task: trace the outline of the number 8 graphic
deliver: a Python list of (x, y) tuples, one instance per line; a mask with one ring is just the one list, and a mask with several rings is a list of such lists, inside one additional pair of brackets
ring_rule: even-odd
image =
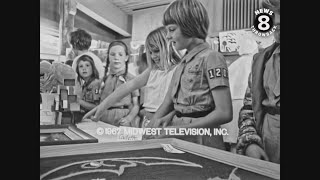
[[(260, 30), (264, 31), (269, 29), (270, 27), (269, 23), (268, 23), (270, 19), (267, 15), (261, 15), (258, 19), (259, 23), (258, 26), (259, 30)], [(264, 23), (265, 27), (262, 26)], [(265, 21), (263, 21), (261, 20), (265, 19)]]

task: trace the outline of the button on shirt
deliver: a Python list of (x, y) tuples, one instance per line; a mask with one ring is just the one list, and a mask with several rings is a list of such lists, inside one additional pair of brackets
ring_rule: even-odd
[(174, 103), (175, 110), (176, 110), (182, 113), (189, 113), (201, 111), (207, 111), (215, 108), (214, 101), (213, 96), (212, 98), (211, 90), (219, 86), (225, 86), (229, 87), (228, 72), (227, 65), (223, 55), (215, 51), (211, 50), (209, 44), (205, 42), (200, 44), (193, 49), (189, 52), (183, 57), (181, 62), (178, 66), (173, 76), (171, 84), (172, 88), (172, 99)]

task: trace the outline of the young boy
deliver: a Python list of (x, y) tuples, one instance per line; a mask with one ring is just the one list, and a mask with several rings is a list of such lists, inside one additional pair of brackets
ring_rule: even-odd
[[(208, 15), (203, 5), (197, 0), (176, 0), (170, 4), (163, 14), (163, 25), (165, 25), (168, 31), (167, 38), (174, 45), (176, 50), (181, 50), (186, 49), (187, 51), (177, 68), (174, 74), (167, 94), (163, 102), (149, 124), (150, 127), (169, 126), (172, 128), (210, 128), (212, 133), (212, 128), (219, 128), (221, 124), (229, 123), (232, 119), (232, 106), (229, 86), (227, 66), (225, 59), (220, 53), (213, 51), (205, 40), (207, 35), (209, 24)], [(205, 145), (221, 149), (225, 149), (223, 142), (222, 136), (212, 135), (214, 136), (195, 136), (183, 137), (183, 139)], [(172, 137), (163, 131), (159, 136), (150, 136), (145, 138), (155, 138)], [(168, 118), (162, 118), (174, 110), (177, 113), (167, 121)], [(182, 136), (175, 136), (178, 138)]]

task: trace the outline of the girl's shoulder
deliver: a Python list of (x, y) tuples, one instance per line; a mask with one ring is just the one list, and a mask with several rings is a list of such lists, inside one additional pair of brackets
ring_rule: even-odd
[(207, 49), (201, 52), (197, 55), (197, 59), (204, 59), (205, 62), (210, 63), (218, 62), (222, 61), (226, 61), (224, 55), (221, 53), (217, 51), (211, 49)]
[(87, 86), (90, 87), (94, 87), (102, 85), (101, 84), (101, 80), (99, 79), (95, 79)]
[(223, 56), (223, 54), (219, 52), (209, 48), (207, 49), (206, 49), (199, 53), (199, 57), (203, 57), (218, 56)]

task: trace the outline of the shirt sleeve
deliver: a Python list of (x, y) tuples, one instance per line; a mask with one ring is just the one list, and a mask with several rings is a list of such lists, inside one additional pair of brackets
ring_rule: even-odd
[(239, 126), (239, 135), (238, 135), (236, 148), (237, 154), (243, 154), (244, 156), (247, 147), (251, 144), (256, 144), (263, 148), (262, 141), (261, 137), (257, 134), (256, 127), (256, 120), (255, 122), (252, 106), (252, 102), (251, 81), (251, 74), (250, 72), (248, 87), (247, 87), (244, 99), (244, 105), (241, 109), (239, 115), (238, 128)]
[(219, 86), (224, 86), (229, 87), (229, 79), (228, 70), (227, 66), (226, 61), (223, 55), (217, 52), (210, 52), (206, 59), (205, 73), (208, 80), (209, 86), (211, 90)]

